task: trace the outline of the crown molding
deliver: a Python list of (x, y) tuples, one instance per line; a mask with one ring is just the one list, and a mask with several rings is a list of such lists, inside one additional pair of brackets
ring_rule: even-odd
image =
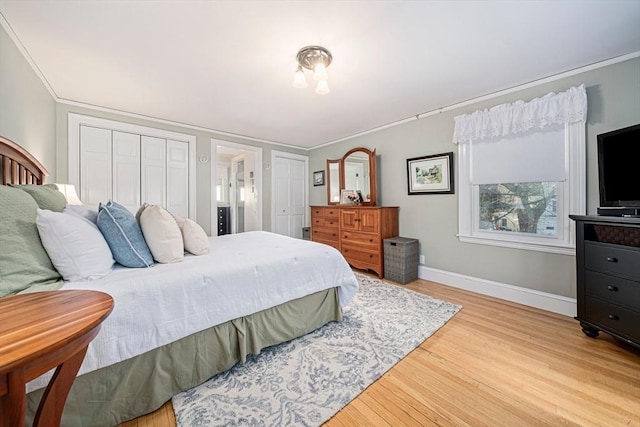
[(39, 68), (22, 43), (15, 33), (13, 29), (4, 16), (0, 11), (0, 26), (2, 26), (35, 73), (41, 81), (44, 86), (50, 94), (54, 99), (54, 101), (58, 102), (58, 98), (56, 94), (44, 75)]
[(480, 102), (575, 75), (640, 57), (640, 51), (608, 59), (544, 78), (536, 80), (506, 89), (422, 113), (354, 134), (310, 147), (301, 147), (284, 143), (227, 132), (149, 116), (84, 103), (76, 101), (59, 98), (7, 21), (0, 11), (0, 23), (56, 102), (59, 103), (93, 110), (121, 115), (184, 128), (207, 132), (222, 136), (237, 138), (244, 141), (250, 141), (279, 146), (304, 151), (311, 151), (396, 126)]

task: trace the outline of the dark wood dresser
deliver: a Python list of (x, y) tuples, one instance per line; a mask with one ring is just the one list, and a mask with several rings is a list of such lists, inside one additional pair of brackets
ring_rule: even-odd
[(577, 240), (576, 245), (577, 285), (577, 316), (583, 331), (587, 336), (596, 337), (601, 330), (626, 343), (640, 347), (640, 218), (632, 218), (597, 216), (583, 216), (571, 215), (570, 218), (576, 221)]

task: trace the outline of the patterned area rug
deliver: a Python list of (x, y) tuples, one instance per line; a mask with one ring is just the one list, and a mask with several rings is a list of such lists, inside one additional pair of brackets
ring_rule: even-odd
[(172, 401), (178, 426), (319, 426), (345, 406), (383, 374), (435, 332), (459, 311), (462, 307), (357, 274), (361, 288), (343, 314), (343, 322), (332, 322), (311, 333), (292, 341), (265, 349), (262, 353), (190, 390), (175, 396)]

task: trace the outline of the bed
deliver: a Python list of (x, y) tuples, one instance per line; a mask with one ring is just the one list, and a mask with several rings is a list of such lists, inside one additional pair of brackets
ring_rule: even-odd
[[(64, 426), (114, 425), (156, 410), (175, 394), (192, 387), (267, 347), (301, 336), (329, 322), (341, 320), (341, 310), (357, 291), (357, 281), (345, 260), (336, 250), (328, 246), (264, 232), (252, 232), (211, 238), (209, 255), (186, 256), (182, 262), (173, 264), (157, 264), (153, 268), (137, 269), (117, 267), (107, 276), (99, 280), (64, 282), (60, 289), (87, 289), (105, 291), (115, 299), (114, 311), (102, 324), (101, 331), (91, 344), (67, 400), (62, 420)], [(3, 184), (43, 184), (47, 172), (32, 156), (15, 143), (0, 137), (0, 164)], [(28, 417), (32, 417), (48, 380), (46, 375), (28, 383)]]

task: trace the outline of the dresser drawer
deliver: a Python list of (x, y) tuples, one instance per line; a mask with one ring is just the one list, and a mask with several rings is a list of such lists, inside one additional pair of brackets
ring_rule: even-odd
[(329, 227), (314, 226), (312, 229), (312, 240), (315, 241), (319, 240), (328, 241), (333, 241), (338, 242), (339, 238), (338, 229)]
[(337, 229), (339, 225), (339, 222), (338, 218), (316, 217), (314, 217), (312, 223), (313, 226), (331, 227)]
[(587, 298), (585, 308), (586, 316), (586, 320), (611, 331), (630, 338), (636, 342), (640, 342), (640, 313), (612, 304), (596, 298)]
[(347, 231), (342, 231), (341, 235), (342, 241), (345, 244), (353, 245), (361, 247), (368, 247), (372, 250), (377, 250), (379, 246), (380, 240), (379, 235), (366, 233)]
[(585, 270), (585, 291), (588, 296), (596, 296), (607, 301), (632, 307), (640, 307), (640, 282), (636, 282), (587, 270)]
[(325, 207), (315, 207), (311, 209), (312, 218), (318, 217), (331, 218), (336, 220), (337, 222), (339, 219), (339, 213), (338, 209)]
[(319, 238), (316, 240), (314, 237), (313, 241), (319, 243), (325, 244), (333, 247), (338, 250), (340, 250), (339, 240), (326, 240)]
[(637, 281), (640, 280), (640, 250), (610, 246), (606, 244), (600, 244), (584, 242), (585, 258), (585, 268), (589, 270), (626, 277)]
[(376, 250), (376, 252), (362, 248), (352, 246), (348, 246), (343, 242), (341, 251), (344, 257), (350, 260), (359, 261), (376, 265), (380, 265), (380, 255)]

